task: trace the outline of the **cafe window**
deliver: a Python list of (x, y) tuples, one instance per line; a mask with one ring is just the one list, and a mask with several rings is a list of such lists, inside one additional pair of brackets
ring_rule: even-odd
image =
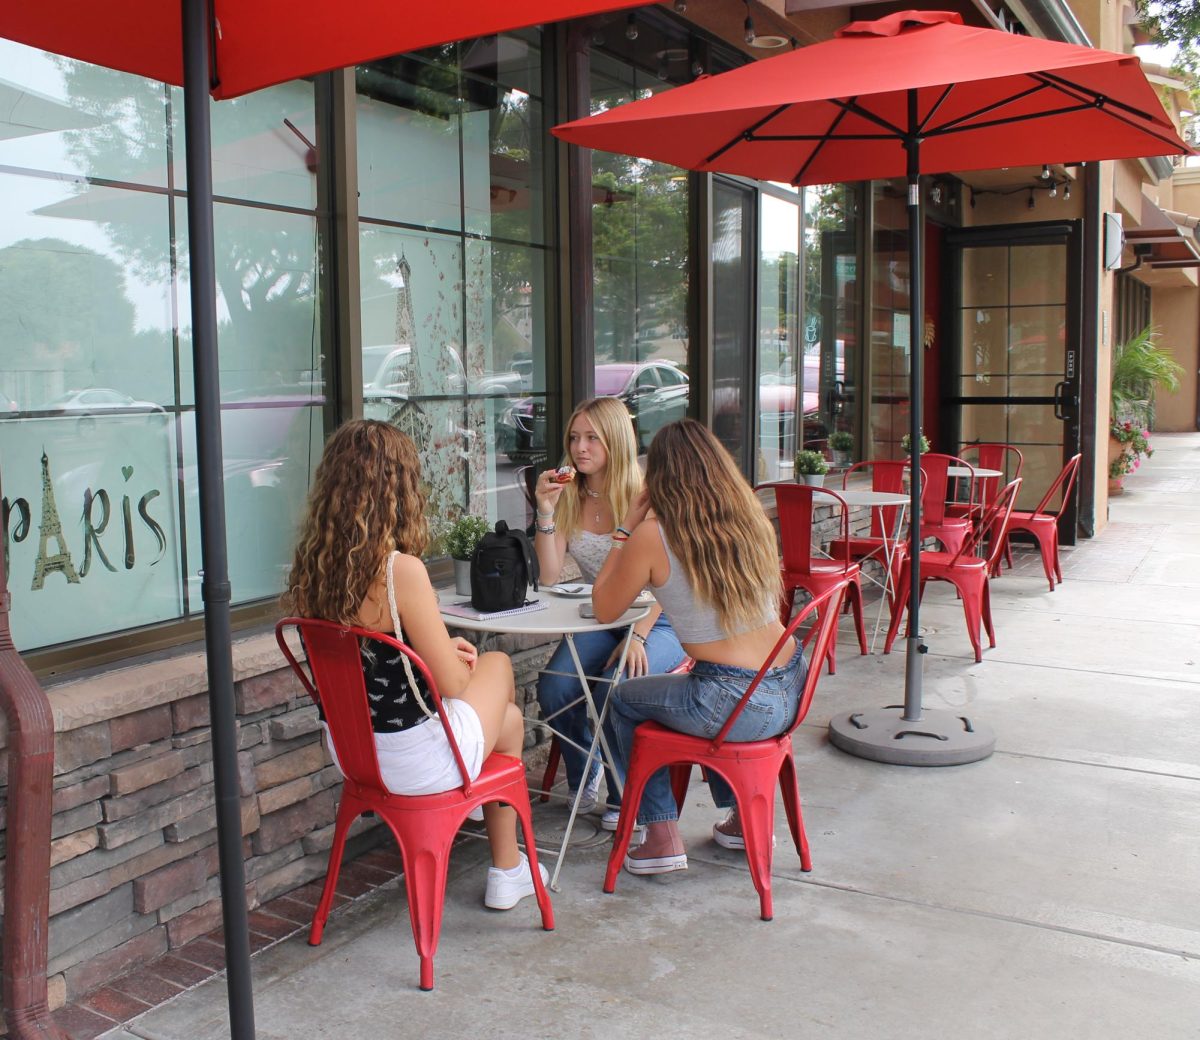
[(549, 249), (544, 220), (544, 151), (546, 138), (540, 31), (532, 30), (453, 44), (371, 63), (356, 69), (363, 394), (364, 416), (394, 423), (417, 441), (433, 517), (448, 518), (467, 512), (525, 527), (532, 518), (527, 491), (532, 464), (544, 460), (546, 377), (546, 275)]
[[(201, 615), (198, 497), (191, 356), (181, 90), (0, 40), (0, 338), (0, 462), (12, 628), (18, 649), (38, 650)], [(313, 86), (299, 81), (212, 106), (217, 303), (222, 385), (226, 507), (230, 526), (230, 575), (235, 606), (281, 593), (298, 517), (323, 435), (315, 179)]]

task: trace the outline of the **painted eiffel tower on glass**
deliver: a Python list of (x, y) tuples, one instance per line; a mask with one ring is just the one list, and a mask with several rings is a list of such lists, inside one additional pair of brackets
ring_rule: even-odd
[[(32, 587), (35, 591), (43, 588), (47, 574), (55, 572), (62, 572), (70, 584), (80, 583), (80, 579), (72, 560), (64, 538), (51, 483), (48, 458), (43, 450), (41, 458), (42, 503), (39, 530), (39, 548), (36, 560)], [(58, 553), (51, 555), (47, 552), (50, 540), (57, 542)]]
[(411, 291), (411, 267), (402, 251), (396, 267), (401, 283), (397, 291), (395, 331), (395, 342), (400, 345), (407, 344), (411, 347), (408, 364), (408, 395), (405, 400), (397, 402), (389, 416), (389, 421), (412, 439), (419, 449), (430, 444), (432, 425), (429, 418), (416, 400), (424, 394), (424, 382), (420, 354), (417, 343)]

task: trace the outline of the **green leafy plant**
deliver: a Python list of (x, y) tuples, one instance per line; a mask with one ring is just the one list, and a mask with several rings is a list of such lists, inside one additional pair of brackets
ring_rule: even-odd
[(823, 475), (829, 471), (829, 463), (821, 452), (813, 450), (802, 450), (796, 453), (794, 470), (797, 475)]
[(839, 451), (852, 451), (854, 443), (853, 435), (847, 431), (836, 431), (831, 433), (828, 439), (829, 445), (832, 450)]
[(1114, 425), (1127, 419), (1144, 427), (1152, 426), (1154, 395), (1159, 387), (1173, 392), (1178, 389), (1183, 369), (1174, 359), (1170, 351), (1157, 345), (1158, 333), (1149, 324), (1134, 336), (1114, 347), (1112, 357), (1111, 386), (1111, 413)]
[(1109, 465), (1109, 477), (1115, 480), (1125, 476), (1139, 468), (1142, 456), (1151, 457), (1153, 453), (1148, 431), (1140, 426), (1130, 421), (1119, 423), (1113, 423), (1110, 429), (1110, 435), (1123, 446), (1121, 452)]
[[(904, 434), (901, 439), (900, 443), (902, 451), (906, 454), (911, 454), (911, 438), (909, 434)], [(920, 454), (927, 453), (930, 449), (931, 445), (927, 437), (922, 433), (920, 436)]]
[(444, 535), (444, 543), (446, 551), (454, 560), (470, 560), (478, 544), (490, 528), (486, 519), (468, 514), (462, 516), (451, 525)]

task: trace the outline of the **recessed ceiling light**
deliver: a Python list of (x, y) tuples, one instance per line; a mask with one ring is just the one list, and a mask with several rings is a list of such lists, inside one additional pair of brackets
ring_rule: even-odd
[(778, 35), (755, 35), (753, 40), (749, 41), (749, 45), (758, 49), (773, 49), (785, 46), (789, 42), (788, 38)]

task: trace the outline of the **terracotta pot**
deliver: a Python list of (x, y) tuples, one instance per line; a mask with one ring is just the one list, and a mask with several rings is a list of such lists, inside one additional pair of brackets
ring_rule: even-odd
[(1110, 477), (1108, 480), (1108, 494), (1110, 498), (1124, 493), (1124, 489), (1123, 484), (1124, 476), (1120, 477)]

